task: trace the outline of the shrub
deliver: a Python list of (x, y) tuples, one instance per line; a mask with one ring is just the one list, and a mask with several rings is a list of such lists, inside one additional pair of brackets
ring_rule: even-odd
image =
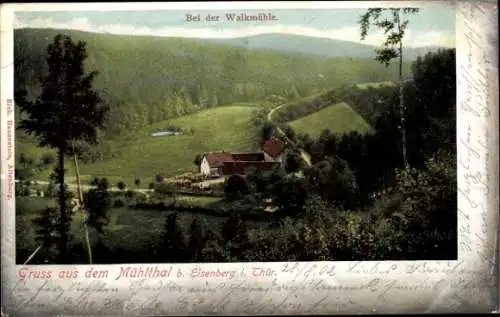
[(123, 181), (119, 181), (117, 184), (118, 189), (122, 191), (124, 191), (126, 189), (126, 185)]
[(125, 197), (129, 199), (131, 199), (135, 197), (136, 195), (136, 193), (134, 191), (130, 190), (129, 190), (125, 193)]
[(123, 200), (121, 199), (116, 199), (113, 204), (114, 207), (117, 208), (123, 208), (121, 207), (125, 206), (125, 204)]

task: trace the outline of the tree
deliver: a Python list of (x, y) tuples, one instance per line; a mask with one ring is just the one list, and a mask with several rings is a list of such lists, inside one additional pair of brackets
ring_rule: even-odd
[(203, 228), (199, 220), (196, 217), (192, 222), (190, 227), (189, 236), (188, 249), (190, 260), (193, 262), (198, 262), (202, 254), (202, 250), (204, 249), (206, 240), (204, 233)]
[(236, 200), (249, 193), (249, 188), (248, 183), (244, 177), (240, 175), (234, 174), (236, 175), (231, 175), (228, 179), (224, 189), (225, 194), (227, 199), (230, 200)]
[(282, 127), (282, 130), (286, 137), (290, 140), (294, 142), (296, 141), (296, 134), (292, 127), (286, 124), (285, 123)]
[(163, 183), (164, 179), (164, 176), (160, 174), (157, 174), (155, 177), (156, 184), (157, 183)]
[(194, 163), (197, 167), (199, 167), (202, 161), (203, 157), (203, 155), (199, 154), (198, 154), (195, 156)]
[(163, 246), (162, 250), (163, 254), (163, 259), (168, 262), (184, 262), (186, 259), (186, 238), (184, 233), (178, 222), (178, 214), (174, 212), (174, 213), (168, 215), (166, 221), (165, 226), (165, 230), (163, 236)]
[(406, 92), (407, 108), (407, 122), (408, 138), (413, 140), (417, 139), (419, 142), (412, 141), (414, 147), (422, 152), (426, 156), (434, 153), (439, 149), (445, 148), (452, 151), (456, 151), (456, 74), (455, 49), (448, 49), (430, 53), (418, 58), (412, 65), (413, 80), (412, 84), (413, 92), (413, 97)]
[(299, 153), (296, 151), (291, 151), (286, 155), (285, 166), (285, 171), (288, 173), (294, 173), (300, 170), (303, 166), (303, 160)]
[(140, 187), (141, 183), (140, 179), (135, 179), (134, 182), (135, 185), (138, 189)]
[(58, 34), (52, 43), (48, 45), (46, 62), (49, 70), (41, 79), (41, 95), (33, 102), (28, 100), (26, 90), (18, 91), (15, 96), (17, 105), (29, 116), (20, 122), (19, 128), (38, 137), (39, 145), (56, 149), (58, 154), (58, 166), (59, 186), (60, 238), (59, 249), (61, 261), (66, 261), (68, 254), (67, 250), (69, 223), (64, 187), (65, 165), (65, 156), (72, 153), (72, 143), (77, 140), (84, 140), (92, 144), (97, 144), (97, 130), (103, 126), (108, 107), (103, 104), (98, 93), (92, 89), (92, 83), (98, 72), (91, 72), (85, 75), (84, 62), (87, 57), (86, 43), (81, 41), (74, 43), (70, 37)]
[(456, 156), (454, 152), (440, 150), (427, 160), (423, 169), (410, 169), (397, 172), (396, 192), (401, 196), (398, 212), (392, 214), (391, 227), (393, 232), (402, 232), (402, 249), (406, 250), (407, 260), (420, 259), (430, 259), (434, 260), (457, 257), (457, 188), (456, 181), (457, 167)]
[(271, 138), (276, 135), (276, 125), (269, 121), (268, 121), (264, 123), (264, 124), (261, 131), (261, 143), (264, 144), (265, 142)]
[[(376, 50), (377, 55), (375, 59), (381, 63), (389, 66), (391, 60), (395, 58), (399, 58), (399, 100), (400, 122), (400, 127), (402, 142), (402, 155), (404, 167), (409, 168), (407, 157), (406, 132), (405, 127), (405, 106), (403, 92), (403, 40), (409, 21), (403, 18), (404, 15), (411, 15), (416, 13), (420, 10), (416, 8), (394, 8), (388, 9), (376, 8), (372, 8), (362, 15), (359, 21), (360, 25), (361, 38), (363, 41), (366, 37), (371, 24), (383, 30), (387, 37), (381, 48)], [(386, 12), (390, 13), (387, 16), (382, 14)]]
[(18, 177), (18, 179), (30, 179), (34, 174), (35, 159), (23, 153), (22, 152), (19, 156), (19, 161), (18, 159), (19, 164), (22, 168), (18, 170), (19, 174), (21, 178)]
[(98, 234), (98, 239), (100, 243), (101, 237), (104, 232), (104, 227), (108, 224), (110, 220), (108, 214), (109, 209), (111, 208), (112, 200), (111, 194), (108, 190), (109, 186), (107, 179), (103, 178), (98, 181), (98, 182), (96, 187), (91, 189), (83, 195), (84, 205), (87, 211), (87, 215), (86, 224), (92, 227), (96, 230)]
[(249, 242), (248, 229), (239, 212), (232, 211), (223, 226), (222, 232), (222, 236), (227, 245), (234, 260), (241, 260), (243, 253), (248, 247)]
[(31, 169), (35, 163), (35, 162), (34, 158), (26, 155), (27, 154), (21, 153), (19, 157), (19, 163), (26, 169)]
[(117, 184), (118, 189), (122, 191), (124, 191), (126, 189), (126, 185), (123, 181), (119, 181)]
[(35, 240), (42, 245), (42, 251), (41, 255), (46, 261), (50, 263), (53, 261), (53, 256), (58, 252), (55, 252), (54, 248), (57, 244), (59, 234), (57, 229), (58, 217), (58, 211), (56, 208), (46, 207), (40, 215), (33, 220), (33, 222), (36, 227), (36, 233)]
[(55, 158), (52, 153), (45, 153), (41, 156), (40, 160), (42, 165), (42, 167), (47, 167), (55, 163)]
[(357, 202), (358, 187), (354, 173), (350, 168), (346, 161), (339, 158), (328, 158), (318, 163), (312, 168), (307, 171), (306, 177), (310, 191), (317, 193), (323, 200), (336, 203), (346, 208), (347, 209), (354, 208)]

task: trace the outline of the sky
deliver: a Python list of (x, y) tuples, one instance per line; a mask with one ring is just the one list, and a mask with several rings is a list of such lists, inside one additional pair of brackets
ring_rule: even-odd
[[(356, 8), (344, 9), (300, 9), (244, 10), (238, 9), (230, 10), (173, 10), (151, 11), (59, 11), (15, 12), (14, 28), (46, 28), (69, 29), (103, 33), (141, 35), (185, 37), (210, 38), (221, 38), (242, 37), (260, 34), (273, 33), (293, 34), (360, 42), (358, 18), (366, 9)], [(405, 38), (405, 46), (418, 47), (436, 45), (450, 47), (455, 47), (455, 12), (452, 7), (423, 7), (417, 15), (409, 17), (410, 22)], [(277, 21), (251, 22), (230, 22), (225, 19), (225, 13), (245, 13), (249, 15), (261, 13), (270, 13), (277, 17)], [(362, 43), (380, 45), (384, 37), (382, 33), (373, 29)], [(186, 14), (200, 15), (202, 22), (186, 22)], [(203, 21), (208, 14), (221, 17), (219, 22)]]

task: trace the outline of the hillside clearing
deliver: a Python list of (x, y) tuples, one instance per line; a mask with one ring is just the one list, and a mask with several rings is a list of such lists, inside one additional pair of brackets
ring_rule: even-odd
[[(231, 151), (248, 151), (256, 148), (258, 141), (258, 134), (251, 121), (255, 107), (229, 106), (202, 111), (194, 114), (152, 124), (140, 130), (137, 134), (137, 139), (133, 141), (117, 144), (117, 150), (122, 154), (121, 158), (103, 161), (88, 165), (82, 165), (81, 170), (83, 174), (99, 175), (109, 177), (131, 177), (140, 178), (144, 181), (151, 180), (158, 174), (169, 176), (195, 170), (194, 159), (197, 154), (210, 151), (226, 150)], [(169, 125), (177, 126), (184, 131), (192, 131), (192, 133), (171, 137), (151, 137), (151, 132)]]
[(294, 130), (301, 133), (307, 133), (313, 137), (318, 137), (325, 129), (329, 129), (333, 133), (339, 134), (348, 133), (352, 131), (357, 131), (361, 133), (366, 133), (372, 131), (372, 129), (366, 121), (347, 104), (342, 102), (328, 107), (317, 112), (289, 123)]
[[(258, 145), (258, 128), (252, 125), (252, 117), (257, 108), (248, 106), (227, 106), (201, 111), (194, 114), (160, 122), (146, 126), (137, 132), (134, 139), (126, 141), (114, 140), (114, 146), (118, 153), (118, 157), (88, 164), (80, 164), (80, 173), (84, 175), (82, 181), (87, 183), (93, 176), (106, 177), (113, 184), (121, 180), (125, 182), (128, 187), (133, 187), (134, 180), (140, 178), (143, 187), (153, 180), (156, 175), (160, 174), (166, 177), (197, 170), (194, 161), (196, 155), (205, 152), (222, 150), (233, 151), (249, 151), (256, 150)], [(152, 137), (151, 133), (171, 125), (180, 128), (187, 133), (179, 136), (159, 137)], [(74, 167), (71, 160), (67, 160), (68, 180), (74, 180)]]

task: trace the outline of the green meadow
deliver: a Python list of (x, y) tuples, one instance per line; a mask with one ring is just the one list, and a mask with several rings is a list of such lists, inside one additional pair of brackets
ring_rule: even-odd
[[(94, 176), (107, 177), (114, 187), (118, 181), (124, 181), (129, 188), (134, 187), (134, 179), (140, 179), (144, 188), (159, 174), (165, 177), (170, 177), (187, 172), (193, 172), (197, 171), (194, 161), (196, 155), (205, 152), (222, 150), (233, 151), (252, 151), (258, 148), (259, 129), (253, 125), (252, 116), (257, 111), (257, 107), (235, 105), (237, 106), (220, 107), (201, 111), (197, 113), (169, 120), (158, 122), (144, 127), (135, 133), (133, 138), (113, 141), (117, 156), (88, 164), (79, 164), (82, 183), (88, 183)], [(182, 129), (182, 134), (178, 136), (151, 136), (155, 132), (164, 131), (173, 126)], [(73, 160), (67, 158), (67, 178), (69, 182), (75, 182), (75, 172)], [(30, 149), (32, 154), (41, 154), (45, 150), (30, 146), (24, 145), (24, 148)], [(46, 180), (49, 171), (43, 171), (36, 176)]]
[(373, 130), (368, 123), (346, 103), (337, 103), (339, 104), (332, 105), (312, 114), (303, 117), (289, 123), (294, 130), (301, 133), (306, 133), (314, 137), (318, 137), (325, 129), (329, 129), (333, 134), (341, 134), (348, 133), (352, 131), (363, 133), (371, 132)]

